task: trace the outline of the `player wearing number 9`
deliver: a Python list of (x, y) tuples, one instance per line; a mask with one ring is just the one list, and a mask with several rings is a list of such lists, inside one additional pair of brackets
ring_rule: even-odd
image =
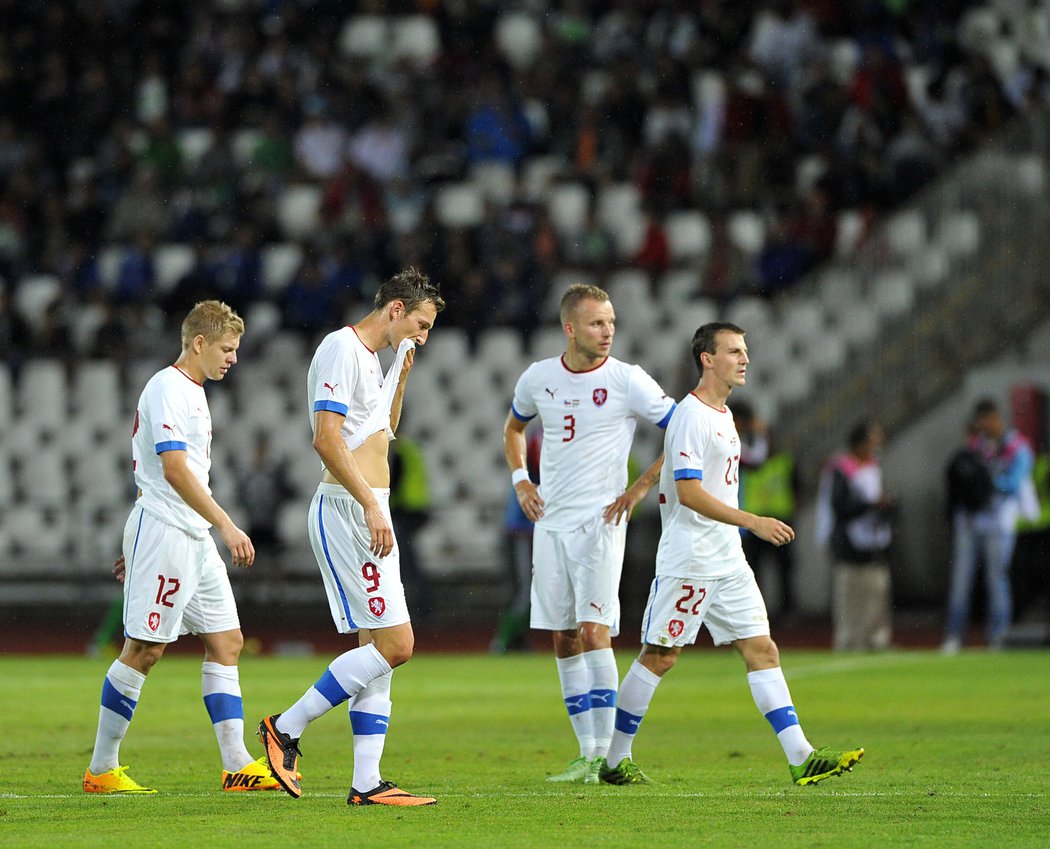
[[(373, 311), (360, 321), (327, 334), (317, 348), (307, 376), (309, 409), (314, 447), (321, 461), (321, 481), (309, 507), (308, 526), (311, 543), (323, 579), (333, 619), (340, 634), (358, 634), (358, 646), (338, 656), (290, 709), (264, 719), (259, 728), (273, 772), (289, 794), (297, 798), (303, 793), (297, 778), (298, 740), (310, 722), (338, 705), (348, 703), (354, 750), (353, 780), (347, 800), (350, 805), (382, 804), (400, 806), (434, 804), (434, 798), (410, 794), (380, 776), (380, 765), (391, 709), (390, 690), (392, 669), (408, 661), (414, 648), (414, 637), (400, 576), (398, 550), (390, 515), (388, 445), (397, 428), (416, 346), (423, 346), (445, 301), (426, 275), (410, 268), (385, 281), (376, 293)], [(384, 377), (376, 351), (393, 348), (396, 357)]]

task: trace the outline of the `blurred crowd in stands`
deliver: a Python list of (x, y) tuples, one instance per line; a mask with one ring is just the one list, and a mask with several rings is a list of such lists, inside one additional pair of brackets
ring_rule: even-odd
[[(421, 267), (441, 284), (448, 304), (442, 324), (534, 328), (555, 271), (569, 266), (601, 274), (624, 263), (650, 272), (655, 286), (672, 263), (664, 221), (676, 210), (701, 209), (711, 224), (711, 242), (699, 264), (698, 293), (724, 300), (740, 293), (775, 295), (833, 253), (839, 211), (856, 209), (870, 219), (906, 200), (958, 154), (995, 132), (1032, 98), (1050, 99), (1045, 70), (1022, 60), (1005, 73), (959, 35), (967, 0), (814, 0), (810, 2), (521, 0), (416, 0), (346, 4), (337, 0), (104, 0), (66, 3), (0, 2), (0, 351), (8, 362), (27, 354), (133, 357), (152, 348), (159, 321), (177, 322), (200, 296), (219, 296), (241, 310), (262, 298), (279, 306), (285, 327), (313, 336), (371, 293), (375, 282), (407, 264)], [(629, 182), (639, 190), (645, 215), (644, 235), (630, 257), (619, 256), (614, 236), (593, 214), (571, 238), (558, 231), (544, 205), (517, 189), (505, 204), (488, 203), (478, 226), (450, 227), (435, 213), (435, 192), (482, 162), (505, 163), (520, 177), (531, 158), (543, 156), (562, 163), (554, 178), (581, 182), (595, 195), (610, 183)], [(340, 38), (349, 17), (427, 15), (436, 25), (440, 46), (430, 58), (355, 57)], [(304, 258), (287, 285), (274, 290), (262, 285), (262, 248), (286, 239), (277, 217), (287, 186), (316, 185), (322, 193), (318, 226), (300, 237)], [(31, 328), (11, 305), (21, 280), (40, 273), (58, 277), (61, 292)], [(495, 37), (502, 15), (531, 14), (541, 36), (538, 55), (518, 57)], [(194, 266), (171, 288), (157, 288), (154, 249), (171, 242), (193, 246)], [(752, 257), (726, 236), (726, 216), (734, 209), (756, 210), (765, 222), (765, 239)], [(103, 279), (99, 254), (111, 244), (125, 247), (111, 282)], [(82, 308), (100, 315), (87, 341), (73, 332)], [(186, 149), (190, 131), (208, 130), (203, 151)], [(252, 129), (248, 150), (236, 142)]]

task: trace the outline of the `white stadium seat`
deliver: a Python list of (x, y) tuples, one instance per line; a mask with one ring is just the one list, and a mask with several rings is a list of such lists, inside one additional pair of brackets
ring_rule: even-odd
[(190, 245), (174, 243), (159, 246), (154, 252), (153, 258), (156, 277), (156, 287), (159, 292), (167, 292), (173, 290), (181, 279), (193, 269), (196, 263), (196, 255), (194, 250)]
[(478, 186), (472, 182), (462, 182), (443, 185), (438, 191), (435, 200), (435, 213), (440, 224), (452, 229), (470, 228), (479, 225), (484, 217), (484, 199)]
[(15, 292), (13, 304), (16, 312), (32, 327), (36, 329), (42, 325), (48, 308), (60, 297), (62, 288), (59, 278), (54, 275), (39, 274), (24, 277)]
[(711, 232), (709, 223), (705, 215), (697, 211), (680, 211), (668, 215), (665, 224), (672, 261), (681, 262), (697, 260), (706, 254), (711, 244)]
[(348, 57), (355, 58), (379, 59), (389, 50), (389, 40), (388, 19), (380, 15), (361, 14), (347, 19), (340, 32), (338, 42), (341, 52)]
[(573, 237), (584, 229), (591, 203), (590, 192), (584, 184), (575, 182), (566, 182), (553, 185), (548, 195), (548, 210), (553, 226), (564, 237)]
[(440, 34), (433, 18), (425, 15), (411, 15), (393, 18), (392, 43), (390, 49), (391, 59), (408, 59), (419, 65), (427, 65), (436, 60), (441, 54)]
[(748, 210), (737, 210), (729, 215), (727, 224), (729, 240), (746, 254), (750, 256), (758, 253), (764, 245), (765, 239), (765, 226), (761, 217), (758, 213)]
[(916, 209), (911, 209), (896, 214), (888, 221), (885, 227), (885, 235), (891, 254), (896, 257), (907, 258), (923, 250), (927, 243), (927, 230), (925, 217), (921, 211)]
[(533, 64), (542, 46), (543, 35), (540, 25), (534, 16), (521, 12), (504, 12), (495, 24), (495, 38), (498, 49), (511, 66), (518, 69), (525, 69)]
[(283, 236), (291, 240), (302, 239), (314, 233), (320, 224), (320, 210), (323, 198), (323, 191), (320, 186), (311, 184), (294, 184), (286, 187), (280, 194), (277, 205), (276, 217)]
[(288, 285), (299, 270), (302, 263), (303, 253), (301, 246), (292, 242), (288, 242), (265, 246), (262, 250), (262, 275), (264, 287), (267, 292), (273, 294), (281, 293)]

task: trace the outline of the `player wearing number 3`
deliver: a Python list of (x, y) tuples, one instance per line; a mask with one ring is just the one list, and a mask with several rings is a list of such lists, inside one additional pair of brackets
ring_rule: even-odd
[(209, 479), (212, 424), (204, 388), (205, 380), (222, 380), (236, 361), (244, 321), (226, 305), (214, 300), (197, 303), (181, 325), (182, 351), (175, 363), (155, 374), (146, 385), (137, 403), (132, 440), (133, 470), (139, 494), (125, 527), (122, 556), (113, 571), (124, 582), (124, 625), (126, 641), (119, 658), (111, 664), (103, 684), (96, 742), (82, 785), (85, 792), (132, 794), (156, 792), (135, 782), (118, 763), (119, 746), (129, 726), (147, 676), (169, 644), (188, 631), (199, 636), (205, 647), (201, 689), (223, 757), (222, 788), (228, 791), (280, 789), (265, 762), (251, 759), (243, 740), (243, 710), (237, 665), (243, 639), (226, 567), (209, 532), (213, 525), (230, 551), (235, 565), (250, 567), (255, 553), (251, 542), (210, 495)]
[(683, 646), (694, 643), (702, 623), (706, 625), (716, 645), (732, 644), (743, 656), (753, 700), (772, 726), (787, 757), (793, 782), (808, 785), (848, 770), (863, 756), (863, 750), (814, 749), (803, 733), (780, 665), (777, 647), (771, 639), (765, 605), (753, 573), (744, 557), (738, 526), (775, 545), (790, 544), (795, 532), (781, 521), (737, 509), (740, 442), (727, 401), (733, 387), (744, 386), (749, 359), (743, 330), (730, 323), (709, 323), (696, 330), (691, 350), (702, 375), (697, 386), (677, 407), (666, 429), (664, 460), (659, 489), (662, 526), (654, 579), (642, 624), (642, 651), (623, 680), (609, 760), (623, 785), (650, 781), (632, 760), (632, 742), (661, 678), (674, 666)]
[[(531, 598), (531, 627), (553, 632), (554, 651), (565, 705), (581, 751), (564, 772), (547, 780), (598, 784), (612, 734), (618, 676), (610, 640), (619, 631), (619, 590), (628, 514), (658, 480), (660, 459), (627, 488), (627, 461), (636, 423), (640, 417), (664, 428), (675, 404), (643, 369), (609, 357), (615, 329), (615, 313), (606, 292), (594, 286), (574, 285), (562, 296), (561, 320), (566, 337), (565, 354), (533, 363), (518, 380), (504, 430), (505, 452), (518, 500), (527, 516), (535, 522)], [(538, 415), (543, 427), (539, 488), (527, 478), (525, 429), (528, 422)]]
[[(285, 712), (267, 717), (258, 726), (271, 768), (285, 790), (296, 799), (302, 794), (297, 768), (299, 738), (309, 723), (340, 704), (348, 703), (354, 750), (354, 771), (347, 804), (411, 806), (433, 804), (434, 798), (413, 795), (382, 779), (379, 767), (391, 710), (390, 690), (392, 669), (410, 660), (415, 640), (400, 575), (397, 545), (390, 518), (388, 444), (398, 426), (407, 379), (416, 346), (424, 345), (444, 301), (427, 276), (408, 268), (382, 284), (375, 295), (373, 311), (358, 323), (329, 333), (317, 348), (308, 373), (308, 406), (314, 433), (313, 444), (321, 460), (321, 482), (310, 504), (308, 523), (311, 544), (323, 578), (333, 619), (340, 633), (359, 633), (359, 646), (337, 657), (300, 699)], [(391, 347), (397, 354), (384, 377), (376, 351)]]

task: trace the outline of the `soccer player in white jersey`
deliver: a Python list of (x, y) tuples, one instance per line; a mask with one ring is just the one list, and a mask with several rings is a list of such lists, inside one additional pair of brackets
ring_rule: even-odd
[(215, 501), (209, 487), (212, 424), (204, 386), (205, 380), (222, 380), (235, 363), (244, 323), (228, 305), (212, 300), (196, 303), (182, 324), (182, 351), (175, 363), (152, 376), (137, 404), (132, 440), (134, 475), (139, 494), (125, 527), (122, 556), (114, 571), (123, 581), (125, 646), (108, 670), (103, 685), (97, 734), (92, 757), (82, 781), (86, 793), (155, 793), (133, 780), (119, 763), (119, 747), (134, 714), (146, 677), (168, 646), (183, 633), (195, 633), (205, 645), (202, 679), (203, 698), (217, 737), (223, 761), (222, 788), (228, 791), (280, 789), (263, 758), (253, 760), (243, 741), (243, 710), (237, 665), (243, 640), (229, 577), (209, 530), (216, 527), (236, 566), (250, 567), (255, 554), (251, 540)]
[(744, 557), (739, 527), (775, 545), (787, 545), (795, 538), (793, 529), (778, 519), (759, 516), (737, 509), (740, 442), (727, 401), (733, 388), (744, 385), (749, 361), (743, 330), (733, 324), (718, 322), (700, 326), (693, 338), (692, 353), (702, 375), (696, 388), (679, 403), (666, 430), (664, 459), (659, 492), (662, 526), (654, 579), (642, 624), (642, 652), (623, 679), (609, 761), (616, 773), (614, 784), (650, 783), (632, 758), (632, 742), (661, 678), (673, 667), (684, 645), (695, 643), (701, 624), (705, 623), (716, 645), (731, 644), (742, 654), (754, 703), (771, 724), (786, 755), (793, 782), (803, 786), (849, 771), (865, 750), (814, 749), (803, 732), (782, 671), (777, 648), (771, 638), (765, 605), (752, 571)]
[[(321, 460), (321, 482), (311, 502), (308, 520), (311, 543), (323, 578), (334, 622), (340, 633), (359, 633), (359, 645), (334, 659), (318, 680), (285, 712), (266, 717), (258, 727), (272, 770), (287, 792), (298, 799), (302, 792), (298, 776), (299, 739), (309, 723), (340, 704), (348, 703), (354, 754), (353, 778), (347, 804), (411, 806), (434, 804), (435, 798), (410, 794), (380, 776), (380, 763), (390, 716), (392, 669), (410, 660), (415, 642), (400, 575), (397, 544), (390, 519), (388, 445), (399, 422), (406, 383), (416, 345), (424, 345), (444, 301), (427, 276), (409, 268), (382, 284), (375, 295), (373, 311), (359, 322), (328, 334), (317, 347), (308, 375), (308, 405), (314, 434), (313, 445)], [(392, 347), (398, 353), (384, 378), (376, 351)]]
[[(607, 293), (596, 286), (573, 285), (562, 298), (560, 316), (566, 339), (565, 354), (533, 363), (518, 380), (504, 430), (505, 453), (518, 499), (527, 517), (535, 522), (530, 627), (551, 631), (562, 694), (581, 751), (564, 772), (548, 777), (547, 781), (597, 784), (607, 768), (605, 756), (612, 735), (618, 676), (610, 639), (619, 631), (619, 591), (628, 516), (658, 479), (662, 458), (658, 459), (628, 488), (627, 460), (638, 418), (665, 428), (675, 403), (644, 370), (609, 356), (617, 318)], [(543, 429), (539, 487), (528, 478), (524, 429), (538, 415)]]

